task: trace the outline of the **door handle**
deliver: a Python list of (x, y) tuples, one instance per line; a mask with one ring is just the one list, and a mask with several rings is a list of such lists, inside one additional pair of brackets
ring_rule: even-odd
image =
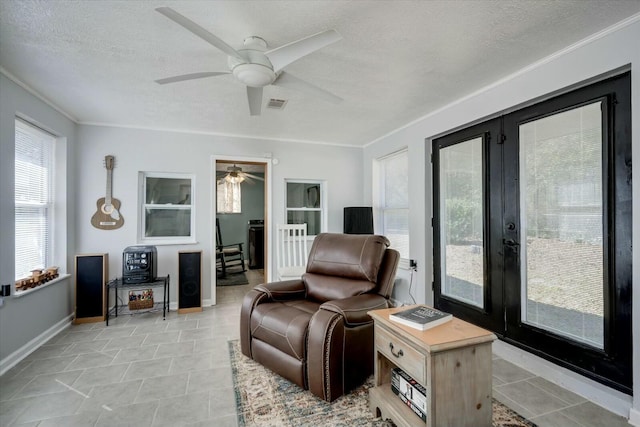
[(519, 248), (520, 244), (515, 241), (516, 240), (510, 239), (503, 239), (503, 245), (509, 248), (515, 253), (517, 253)]

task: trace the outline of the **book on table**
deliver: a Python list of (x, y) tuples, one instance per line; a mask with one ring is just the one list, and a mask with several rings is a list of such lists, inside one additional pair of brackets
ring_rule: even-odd
[(431, 307), (422, 305), (414, 307), (391, 314), (388, 319), (419, 330), (426, 330), (447, 322), (453, 318), (452, 314), (446, 313)]
[(396, 367), (391, 372), (391, 388), (394, 394), (398, 396), (402, 402), (406, 405), (417, 415), (424, 421), (426, 421), (427, 407), (427, 393), (425, 387), (420, 384), (401, 369)]

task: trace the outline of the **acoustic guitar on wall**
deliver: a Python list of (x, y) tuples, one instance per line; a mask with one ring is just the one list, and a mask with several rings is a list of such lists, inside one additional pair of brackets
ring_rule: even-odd
[(110, 155), (106, 155), (104, 163), (107, 171), (106, 196), (97, 200), (97, 210), (91, 218), (91, 224), (98, 229), (108, 230), (112, 230), (120, 228), (123, 225), (124, 219), (119, 212), (121, 204), (119, 200), (112, 197), (112, 173), (115, 161), (114, 156)]

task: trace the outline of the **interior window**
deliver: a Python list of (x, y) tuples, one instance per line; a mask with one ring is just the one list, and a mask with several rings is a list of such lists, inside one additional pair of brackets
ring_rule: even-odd
[(324, 186), (324, 181), (302, 180), (286, 180), (286, 212), (287, 224), (307, 224), (307, 236), (315, 236), (326, 229), (324, 222), (326, 221)]
[(165, 173), (140, 172), (140, 178), (142, 182), (141, 188), (140, 235), (140, 242), (157, 244), (168, 243), (190, 243), (195, 242), (195, 226), (194, 187), (195, 177), (192, 175)]

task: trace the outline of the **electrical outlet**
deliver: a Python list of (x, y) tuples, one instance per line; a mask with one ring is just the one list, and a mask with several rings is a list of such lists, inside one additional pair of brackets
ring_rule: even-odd
[(417, 270), (417, 263), (415, 259), (410, 259), (409, 262), (410, 268), (415, 269), (413, 270)]

